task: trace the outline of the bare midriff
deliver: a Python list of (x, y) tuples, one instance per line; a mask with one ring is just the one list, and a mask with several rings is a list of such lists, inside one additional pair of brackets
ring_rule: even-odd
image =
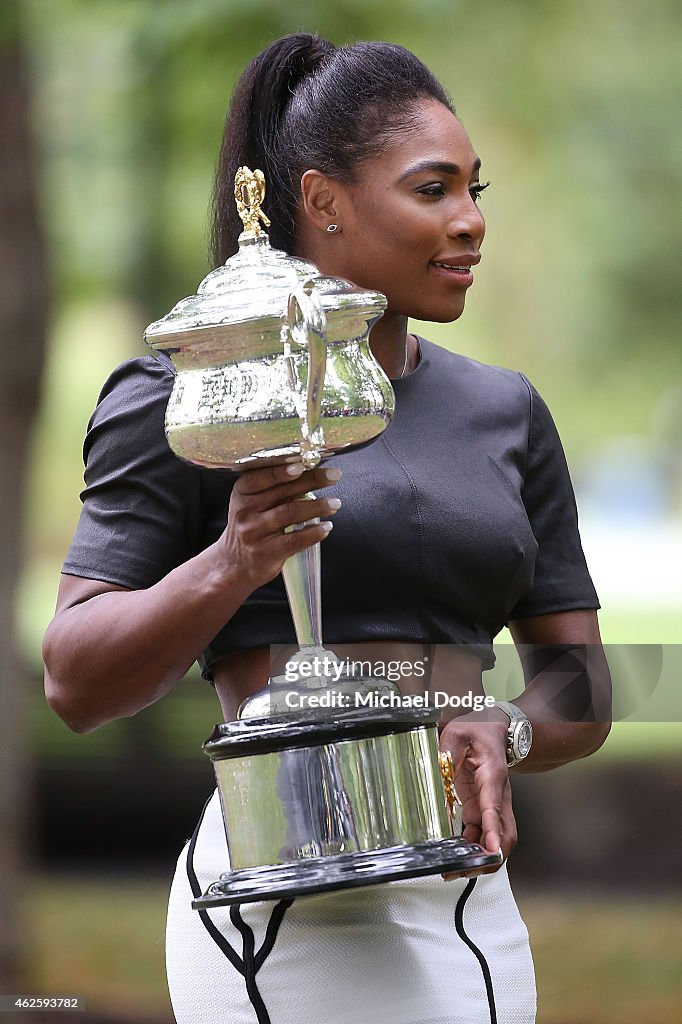
[[(467, 702), (457, 708), (458, 700), (468, 695), (483, 696), (481, 658), (461, 645), (428, 645), (396, 641), (369, 641), (354, 644), (325, 644), (325, 648), (342, 660), (363, 664), (362, 674), (367, 674), (367, 663), (372, 664), (373, 674), (387, 677), (397, 684), (403, 695), (428, 693), (433, 700), (437, 692), (456, 699), (443, 708), (441, 722), (471, 710)], [(213, 667), (213, 675), (225, 722), (236, 719), (240, 704), (248, 697), (262, 689), (271, 676), (283, 672), (287, 658), (296, 652), (297, 647), (269, 647), (232, 652), (221, 658)], [(439, 700), (445, 705), (445, 698)]]

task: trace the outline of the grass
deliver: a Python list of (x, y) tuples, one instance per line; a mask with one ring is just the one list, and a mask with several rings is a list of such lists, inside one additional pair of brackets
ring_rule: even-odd
[(32, 880), (29, 902), (29, 934), (32, 953), (30, 987), (37, 992), (73, 994), (83, 998), (88, 1011), (121, 1016), (137, 1023), (174, 1021), (165, 982), (164, 944), (166, 900), (170, 882), (156, 879), (50, 877), (44, 876)]
[(679, 1024), (682, 1001), (682, 961), (679, 926), (682, 903), (680, 899), (626, 897), (620, 892), (609, 897), (588, 895), (568, 898), (533, 896), (519, 901), (530, 932), (538, 983), (538, 1024), (640, 1024)]
[[(682, 899), (600, 894), (562, 895), (554, 893), (522, 895), (520, 905), (530, 932), (538, 979), (539, 1005), (538, 1024), (677, 1024), (682, 997), (682, 957), (679, 939)], [(34, 951), (30, 987), (37, 992), (69, 992), (83, 997), (89, 1010), (119, 1015), (137, 1023), (172, 1021), (164, 974), (163, 947), (165, 904), (169, 883), (155, 879), (42, 877), (33, 880), (29, 904), (31, 947)]]

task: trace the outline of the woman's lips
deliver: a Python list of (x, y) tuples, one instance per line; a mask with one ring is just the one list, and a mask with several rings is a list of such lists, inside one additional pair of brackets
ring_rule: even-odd
[(466, 287), (470, 286), (473, 282), (473, 273), (469, 267), (459, 266), (453, 266), (432, 261), (430, 266), (438, 275), (454, 284)]

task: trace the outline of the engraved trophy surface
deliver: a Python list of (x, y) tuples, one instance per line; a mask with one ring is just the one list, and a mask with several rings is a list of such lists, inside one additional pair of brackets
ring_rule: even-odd
[[(193, 905), (195, 909), (359, 886), (438, 872), (470, 872), (501, 863), (501, 858), (456, 835), (460, 827), (451, 756), (438, 752), (438, 710), (429, 706), (377, 711), (349, 697), (401, 692), (388, 680), (329, 673), (339, 660), (322, 646), (320, 544), (286, 560), (282, 571), (300, 651), (288, 663), (325, 665), (291, 683), (278, 677), (242, 704), (237, 721), (219, 724), (203, 747), (215, 766), (231, 866)], [(150, 347), (169, 353), (177, 372), (165, 419), (169, 446), (180, 457), (198, 466), (238, 469), (271, 464), (298, 455), (309, 469), (333, 453), (369, 443), (387, 427), (394, 410), (393, 388), (369, 349), (369, 331), (386, 307), (385, 296), (321, 274), (314, 265), (272, 248), (260, 224), (270, 225), (261, 208), (266, 187), (262, 172), (240, 167), (235, 180), (235, 199), (244, 225), (237, 254), (203, 280), (196, 295), (182, 300), (165, 318), (149, 326), (144, 336)], [(325, 692), (328, 702), (315, 710), (292, 711), (285, 698), (292, 690)]]

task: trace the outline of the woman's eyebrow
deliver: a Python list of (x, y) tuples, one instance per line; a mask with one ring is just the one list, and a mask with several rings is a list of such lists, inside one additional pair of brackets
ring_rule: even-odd
[[(459, 165), (453, 163), (428, 160), (424, 160), (414, 164), (410, 167), (399, 177), (399, 183), (418, 172), (431, 171), (456, 176), (461, 173), (461, 169)], [(477, 157), (472, 166), (472, 173), (480, 169), (481, 165), (481, 160)]]

